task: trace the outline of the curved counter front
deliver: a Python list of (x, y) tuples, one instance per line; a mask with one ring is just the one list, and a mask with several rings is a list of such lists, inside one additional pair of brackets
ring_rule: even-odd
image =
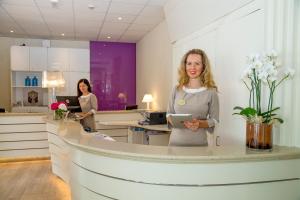
[(158, 199), (167, 200), (194, 200), (203, 198), (213, 200), (240, 199), (249, 199), (295, 200), (300, 198), (300, 148), (275, 146), (272, 152), (257, 152), (249, 151), (244, 147), (176, 147), (141, 145), (107, 141), (97, 135), (84, 132), (79, 123), (71, 121), (60, 121), (46, 120), (53, 172), (70, 184), (73, 200), (81, 199), (88, 200), (94, 199), (150, 200)]

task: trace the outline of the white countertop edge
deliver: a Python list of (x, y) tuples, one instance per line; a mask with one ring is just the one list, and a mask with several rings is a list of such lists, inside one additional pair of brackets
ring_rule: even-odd
[[(84, 134), (80, 132), (83, 130), (78, 130), (78, 135), (73, 133), (67, 136), (68, 137), (59, 135), (64, 141), (73, 147), (83, 151), (103, 156), (128, 160), (135, 160), (149, 162), (178, 163), (184, 164), (185, 163), (221, 163), (244, 162), (256, 162), (282, 160), (300, 159), (300, 148), (294, 147), (274, 146), (273, 151), (257, 151), (249, 150), (244, 146), (228, 146), (206, 147), (179, 147), (157, 146), (152, 146), (137, 144), (133, 144), (100, 140), (94, 140), (92, 144), (88, 146), (90, 144), (78, 144), (80, 139), (85, 136), (90, 135), (90, 133)], [(64, 121), (56, 121), (45, 119), (46, 123), (51, 123), (60, 126)], [(79, 123), (77, 122), (71, 121), (71, 123)], [(72, 137), (74, 137), (74, 141), (72, 141)], [(67, 138), (71, 136), (71, 139)]]
[[(283, 160), (300, 159), (300, 151), (292, 153), (291, 152), (287, 153), (277, 153), (275, 156), (272, 152), (268, 153), (264, 152), (256, 153), (258, 152), (252, 152), (255, 154), (244, 156), (234, 156), (236, 155), (228, 156), (187, 156), (165, 155), (147, 154), (127, 152), (121, 151), (111, 150), (86, 146), (71, 142), (63, 138), (65, 142), (80, 150), (82, 150), (86, 152), (95, 154), (103, 156), (127, 160), (135, 160), (149, 162), (172, 163), (182, 164), (203, 163), (225, 163), (248, 162), (259, 162), (268, 161)], [(164, 147), (167, 148), (185, 148), (183, 147)], [(206, 147), (192, 147), (195, 148), (208, 148)], [(137, 145), (136, 143), (131, 145)], [(111, 142), (109, 141), (103, 141), (106, 142)], [(121, 143), (120, 141), (116, 143)], [(258, 156), (256, 155), (261, 154)]]

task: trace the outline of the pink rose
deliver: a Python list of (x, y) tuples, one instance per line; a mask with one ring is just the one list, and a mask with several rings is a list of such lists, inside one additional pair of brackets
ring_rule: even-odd
[(66, 104), (62, 103), (60, 103), (58, 107), (60, 110), (67, 111), (67, 107)]
[(58, 106), (62, 104), (66, 105), (66, 103), (64, 102), (57, 102)]
[(51, 110), (57, 110), (59, 105), (59, 103), (52, 103), (51, 106)]

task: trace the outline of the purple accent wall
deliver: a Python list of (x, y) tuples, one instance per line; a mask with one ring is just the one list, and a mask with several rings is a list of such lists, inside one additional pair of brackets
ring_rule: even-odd
[(136, 43), (130, 43), (106, 42), (90, 41), (90, 74), (93, 93), (97, 96), (98, 100), (98, 110), (121, 110), (125, 109), (125, 105), (132, 105), (136, 104)]

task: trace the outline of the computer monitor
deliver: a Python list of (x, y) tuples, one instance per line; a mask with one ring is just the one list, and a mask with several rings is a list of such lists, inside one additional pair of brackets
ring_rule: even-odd
[(67, 109), (71, 112), (82, 112), (79, 102), (78, 97), (76, 96), (56, 96), (58, 102), (65, 102), (67, 106)]
[(138, 105), (126, 105), (125, 108), (125, 110), (131, 110), (138, 109)]

